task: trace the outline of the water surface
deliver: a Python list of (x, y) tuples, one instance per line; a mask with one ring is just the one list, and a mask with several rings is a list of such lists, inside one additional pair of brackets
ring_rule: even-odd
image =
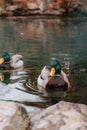
[[(22, 55), (23, 56), (24, 66), (23, 70), (12, 71), (10, 72), (5, 72), (1, 71), (0, 74), (7, 75), (8, 75), (9, 79), (7, 83), (0, 81), (0, 99), (3, 100), (19, 102), (19, 103), (24, 104), (29, 111), (39, 107), (39, 108), (43, 108), (60, 101), (60, 100), (64, 100), (66, 101), (87, 104), (87, 50), (87, 20), (82, 18), (78, 19), (74, 19), (74, 20), (70, 18), (66, 19), (36, 19), (22, 18), (8, 19), (2, 18), (4, 19), (0, 19), (0, 55), (4, 52), (2, 51), (7, 51), (10, 53), (18, 53)], [(40, 93), (38, 89), (37, 88), (37, 78), (40, 73), (40, 72), (44, 65), (49, 65), (50, 60), (51, 56), (59, 59), (62, 65), (62, 69), (66, 72), (71, 84), (74, 88), (74, 90), (72, 91), (66, 92), (60, 93), (62, 92), (45, 93), (47, 92)], [(26, 86), (26, 82), (30, 82), (34, 86), (30, 88), (28, 87), (30, 86)]]

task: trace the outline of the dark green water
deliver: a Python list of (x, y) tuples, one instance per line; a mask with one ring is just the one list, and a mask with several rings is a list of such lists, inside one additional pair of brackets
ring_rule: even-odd
[[(24, 69), (20, 71), (17, 71), (11, 72), (10, 76), (10, 80), (8, 85), (2, 82), (0, 82), (0, 99), (9, 101), (9, 100), (18, 102), (25, 105), (28, 109), (29, 111), (34, 109), (36, 107), (45, 107), (55, 103), (61, 100), (72, 102), (87, 104), (87, 20), (82, 18), (78, 19), (74, 19), (69, 18), (65, 20), (57, 19), (34, 19), (24, 18), (26, 19), (20, 18), (16, 18), (14, 19), (0, 19), (0, 53), (1, 55), (3, 51), (7, 51), (10, 53), (18, 53), (22, 55), (23, 56), (24, 64)], [(60, 96), (58, 92), (54, 93), (46, 94), (48, 93), (39, 94), (39, 92), (36, 92), (27, 87), (25, 84), (26, 81), (30, 81), (34, 85), (33, 88), (37, 89), (36, 82), (37, 82), (37, 78), (40, 72), (44, 65), (48, 65), (51, 57), (54, 57), (59, 58), (63, 68), (67, 74), (71, 84), (74, 88), (74, 90), (69, 92), (65, 92), (61, 95)]]

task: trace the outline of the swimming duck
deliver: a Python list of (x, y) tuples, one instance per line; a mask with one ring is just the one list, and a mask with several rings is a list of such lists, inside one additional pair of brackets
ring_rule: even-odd
[(16, 69), (22, 67), (23, 67), (23, 60), (21, 59), (23, 59), (21, 55), (17, 54), (16, 54), (12, 56), (9, 56), (11, 55), (7, 52), (4, 52), (1, 57), (0, 60), (0, 69), (5, 70), (12, 69)]
[(53, 90), (57, 89), (60, 89), (67, 90), (71, 88), (71, 86), (68, 79), (66, 74), (65, 74), (61, 68), (60, 62), (56, 59), (54, 58), (52, 58), (50, 64), (50, 66), (46, 66), (42, 69), (41, 73), (38, 78), (37, 80), (38, 88), (41, 89), (45, 88), (48, 89), (55, 89)]

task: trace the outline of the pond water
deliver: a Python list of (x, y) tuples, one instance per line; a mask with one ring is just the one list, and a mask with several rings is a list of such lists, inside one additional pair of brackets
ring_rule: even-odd
[[(62, 100), (72, 102), (87, 104), (87, 42), (87, 20), (82, 18), (78, 19), (71, 19), (73, 18), (63, 19), (53, 18), (49, 19), (45, 19), (23, 18), (16, 18), (12, 19), (2, 18), (0, 20), (0, 55), (5, 51), (9, 52), (10, 53), (17, 53), (23, 55), (24, 67), (22, 70), (4, 71), (0, 71), (0, 75), (4, 74), (8, 81), (8, 83), (0, 81), (0, 100), (13, 101), (17, 102), (24, 105), (25, 108), (29, 111), (31, 111), (37, 108), (44, 108)], [(59, 59), (62, 66), (62, 68), (66, 73), (69, 79), (71, 84), (74, 88), (73, 91), (62, 92), (62, 93), (57, 91), (55, 92), (48, 93), (46, 92), (40, 93), (38, 89), (37, 88), (37, 79), (40, 72), (44, 65), (49, 65), (49, 64), (51, 57), (54, 57)], [(31, 82), (32, 86), (27, 86), (26, 82)]]

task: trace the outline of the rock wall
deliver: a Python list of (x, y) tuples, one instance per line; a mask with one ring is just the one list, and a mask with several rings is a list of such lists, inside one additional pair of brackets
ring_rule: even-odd
[(78, 1), (80, 0), (11, 0), (11, 2), (5, 2), (5, 6), (4, 7), (5, 11), (4, 13), (11, 16), (16, 15), (27, 15), (38, 14), (42, 14), (40, 15), (45, 14), (45, 15), (47, 14), (52, 15), (56, 14), (54, 15), (60, 15), (66, 12), (71, 12), (75, 10), (77, 8), (78, 8), (80, 2)]

